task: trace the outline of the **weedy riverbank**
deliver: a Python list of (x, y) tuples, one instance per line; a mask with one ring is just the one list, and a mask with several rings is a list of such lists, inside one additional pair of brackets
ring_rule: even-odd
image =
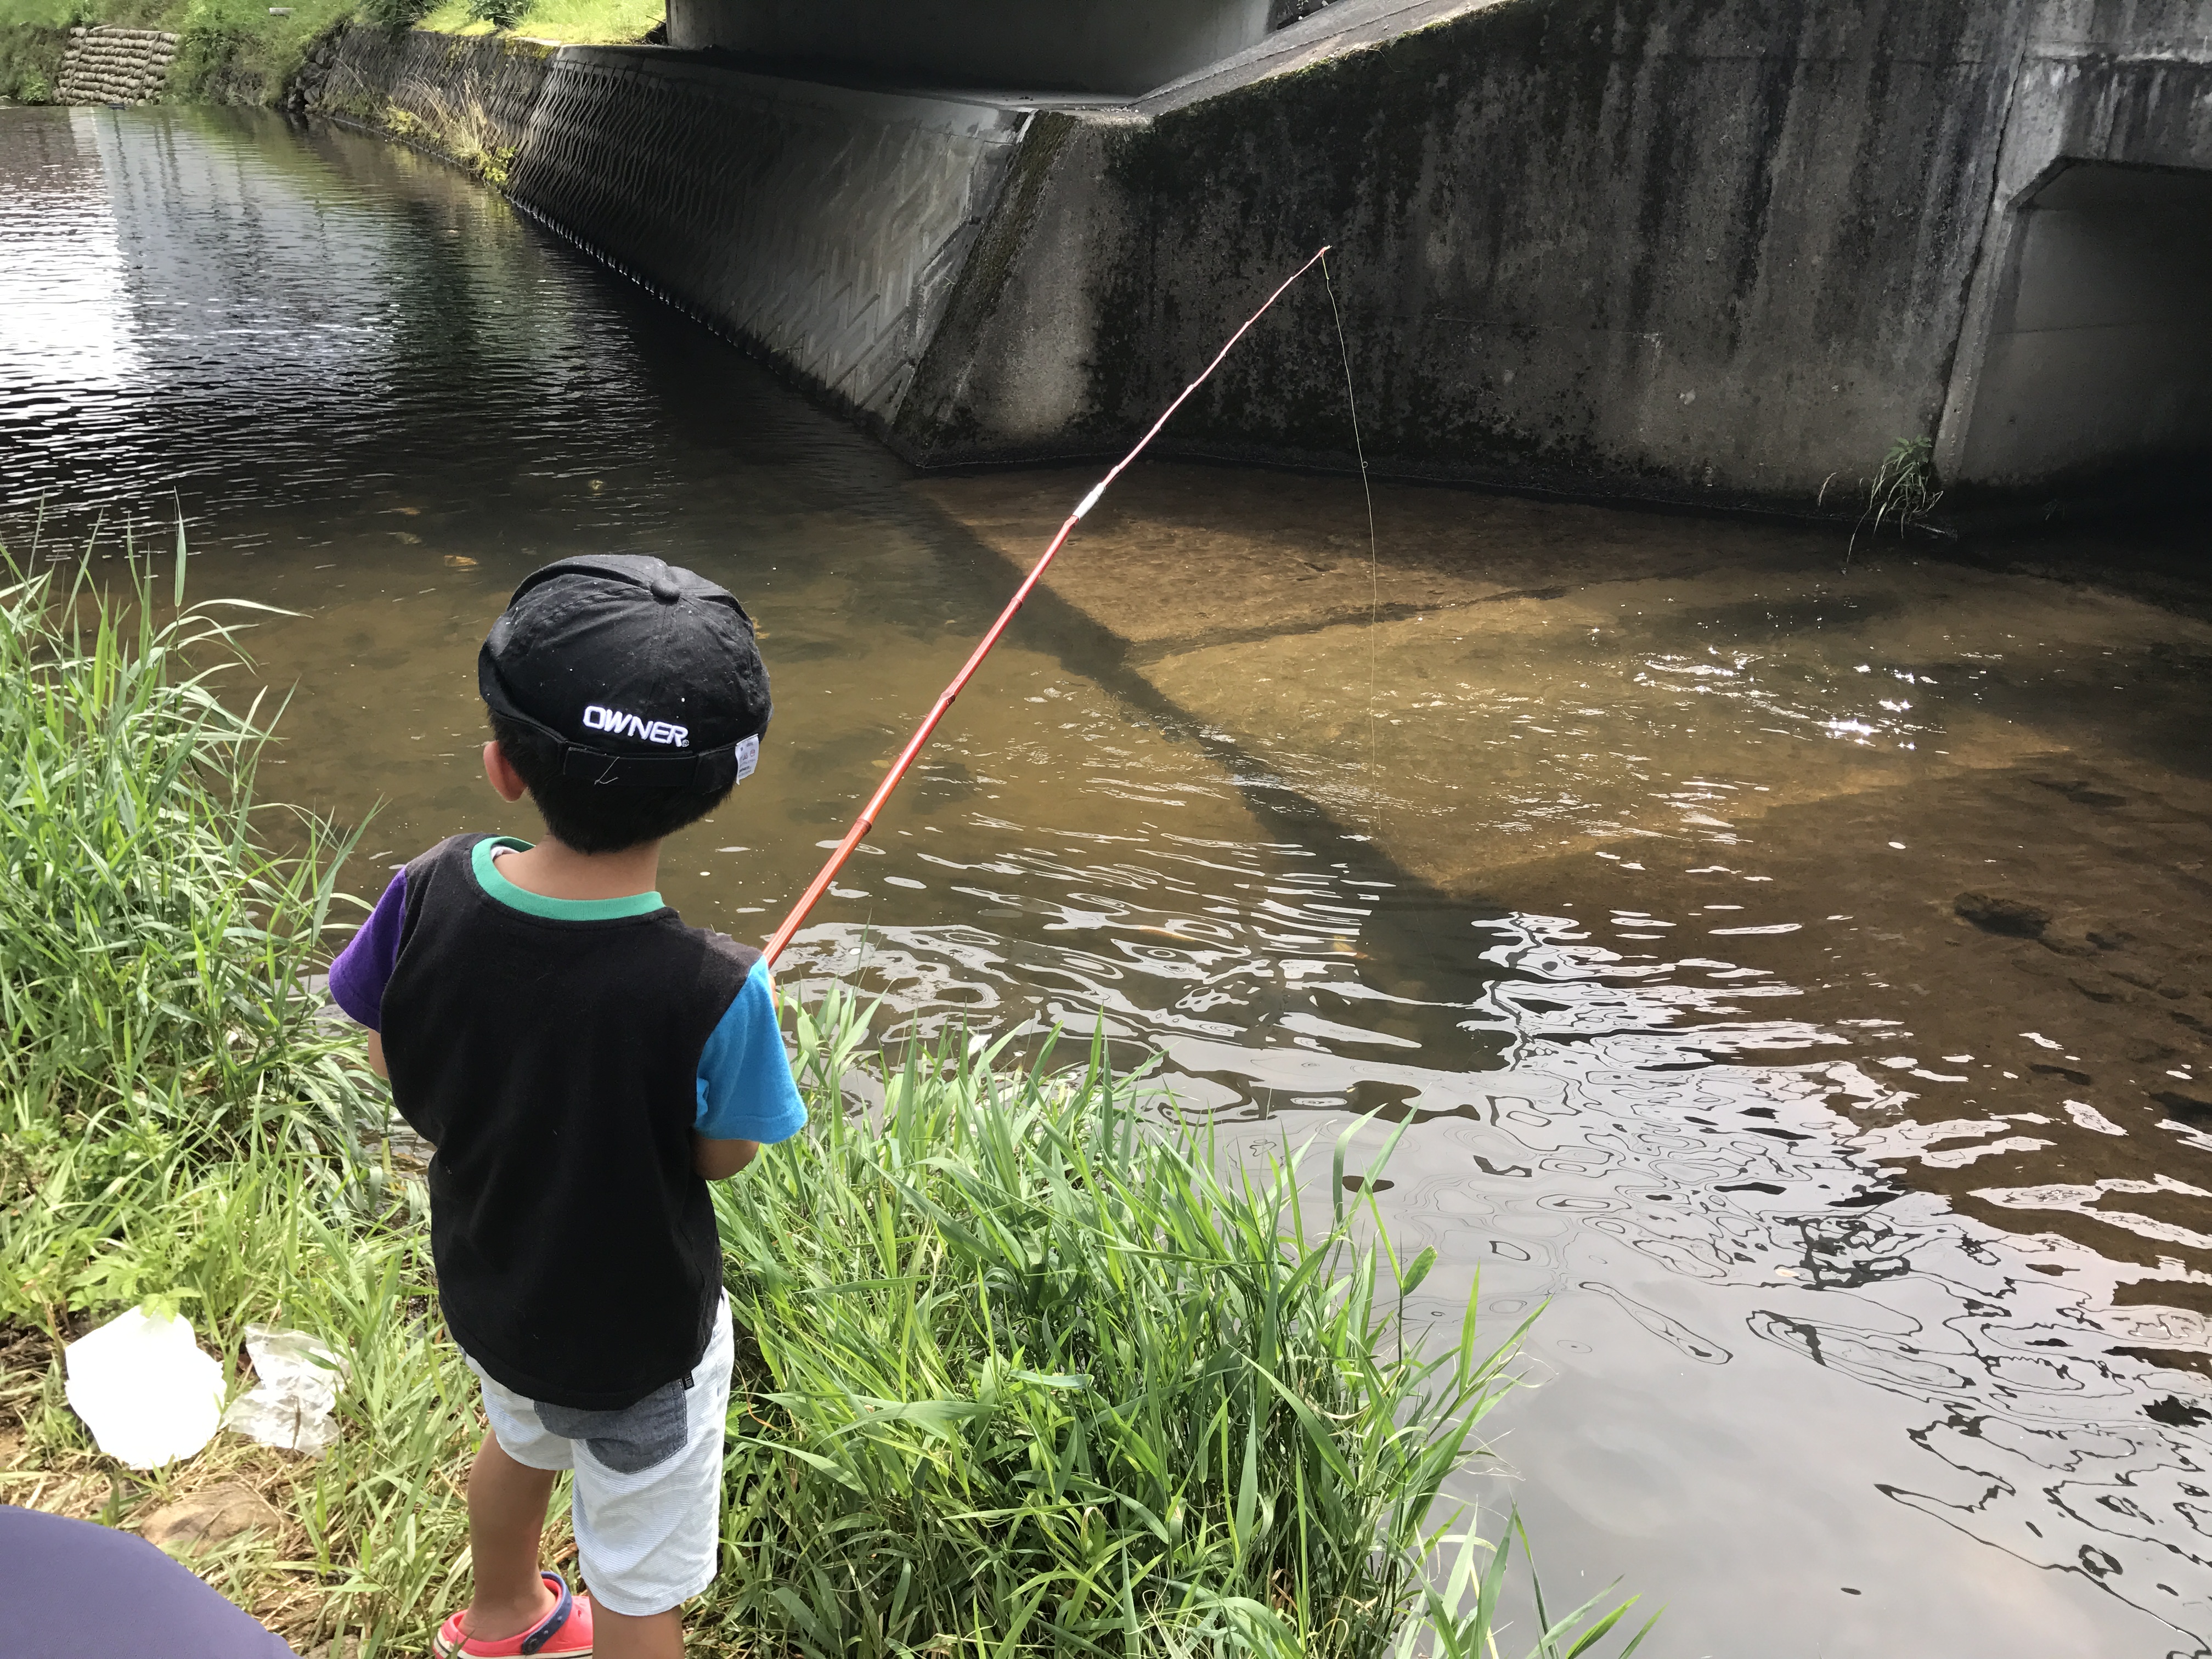
[(349, 21), (392, 29), (417, 27), (461, 37), (495, 32), (491, 11), (511, 19), (510, 27), (531, 37), (570, 45), (638, 42), (665, 19), (664, 0), (297, 0), (289, 7), (273, 9), (255, 0), (0, 0), (0, 101), (44, 104), (54, 97), (70, 27), (83, 25), (162, 29), (179, 35), (178, 52), (162, 94), (166, 102), (277, 103), (316, 41)]
[[(1356, 1207), (1308, 1221), (1296, 1158), (1231, 1170), (1094, 1049), (1077, 1064), (1016, 1066), (957, 1042), (895, 1057), (869, 1051), (867, 1013), (842, 994), (792, 1019), (812, 1127), (717, 1192), (742, 1354), (732, 1401), (723, 1577), (692, 1613), (695, 1650), (733, 1655), (1487, 1655), (1509, 1553), (1475, 1538), (1442, 1488), (1477, 1453), (1476, 1427), (1505, 1392), (1512, 1343), (1486, 1346), (1469, 1318), (1433, 1352), (1405, 1337), (1397, 1314), (1433, 1257), (1406, 1261)], [(361, 1656), (416, 1651), (466, 1585), (463, 1474), (479, 1430), (472, 1382), (439, 1328), (416, 1172), (392, 1150), (387, 1100), (316, 988), (349, 837), (313, 815), (258, 802), (254, 773), (275, 717), (258, 700), (236, 711), (241, 608), (186, 607), (181, 539), (158, 582), (143, 558), (71, 559), (0, 587), (0, 1500), (141, 1526), (195, 1504), (254, 1522), (191, 1553), (198, 1570), (307, 1651), (356, 1635)], [(174, 1301), (237, 1383), (248, 1322), (303, 1328), (346, 1353), (338, 1443), (312, 1461), (222, 1436), (200, 1455), (145, 1476), (98, 1455), (62, 1399), (61, 1343), (148, 1296)], [(1585, 1608), (1510, 1645), (1550, 1656), (1634, 1646), (1619, 1612)], [(548, 1548), (574, 1566), (564, 1524)]]

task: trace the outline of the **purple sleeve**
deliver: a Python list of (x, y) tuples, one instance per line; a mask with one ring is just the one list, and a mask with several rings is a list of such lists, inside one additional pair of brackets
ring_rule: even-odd
[(349, 1016), (370, 1030), (380, 1032), (380, 1008), (384, 990), (396, 963), (404, 904), (405, 871), (396, 873), (368, 920), (332, 963), (328, 981), (333, 999)]

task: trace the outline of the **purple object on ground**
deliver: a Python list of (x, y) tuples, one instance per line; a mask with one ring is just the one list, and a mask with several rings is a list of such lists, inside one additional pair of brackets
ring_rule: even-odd
[(296, 1659), (294, 1650), (174, 1560), (140, 1538), (94, 1524), (0, 1504), (0, 1649), (11, 1659), (77, 1659), (91, 1654), (160, 1656), (160, 1659)]
[(380, 1008), (384, 989), (396, 963), (405, 900), (405, 872), (404, 867), (396, 873), (366, 922), (333, 962), (328, 980), (332, 999), (349, 1017), (370, 1030), (380, 1032)]

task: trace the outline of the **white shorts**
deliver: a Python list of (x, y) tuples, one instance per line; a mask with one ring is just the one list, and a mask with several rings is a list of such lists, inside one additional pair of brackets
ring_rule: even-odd
[(732, 1364), (732, 1322), (726, 1297), (718, 1310), (707, 1348), (690, 1375), (619, 1411), (586, 1411), (537, 1403), (503, 1387), (468, 1360), (481, 1381), (486, 1415), (501, 1448), (515, 1461), (534, 1469), (574, 1471), (572, 1512), (583, 1578), (594, 1601), (618, 1613), (643, 1617), (674, 1607), (706, 1590), (717, 1572), (725, 1425)]

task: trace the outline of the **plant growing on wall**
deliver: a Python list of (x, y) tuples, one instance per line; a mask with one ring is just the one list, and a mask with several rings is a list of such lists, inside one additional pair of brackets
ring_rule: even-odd
[[(1844, 561), (1846, 568), (1861, 533), (1877, 537), (1886, 525), (1893, 528), (1901, 539), (1914, 525), (1923, 522), (1941, 501), (1944, 493), (1934, 467), (1932, 439), (1901, 437), (1893, 444), (1871, 478), (1860, 481), (1867, 502), (1854, 528)], [(1824, 483), (1819, 500), (1824, 502), (1828, 483)]]
[(396, 33), (406, 30), (419, 23), (435, 7), (435, 0), (366, 0), (360, 11), (363, 21), (374, 26)]
[(1890, 449), (1869, 486), (1869, 514), (1871, 533), (1878, 533), (1886, 522), (1893, 526), (1900, 535), (1912, 525), (1925, 519), (1940, 501), (1943, 493), (1936, 477), (1932, 458), (1932, 441), (1927, 438), (1899, 439)]
[(496, 30), (513, 30), (533, 9), (535, 0), (468, 0), (467, 15), (472, 21), (488, 23)]

